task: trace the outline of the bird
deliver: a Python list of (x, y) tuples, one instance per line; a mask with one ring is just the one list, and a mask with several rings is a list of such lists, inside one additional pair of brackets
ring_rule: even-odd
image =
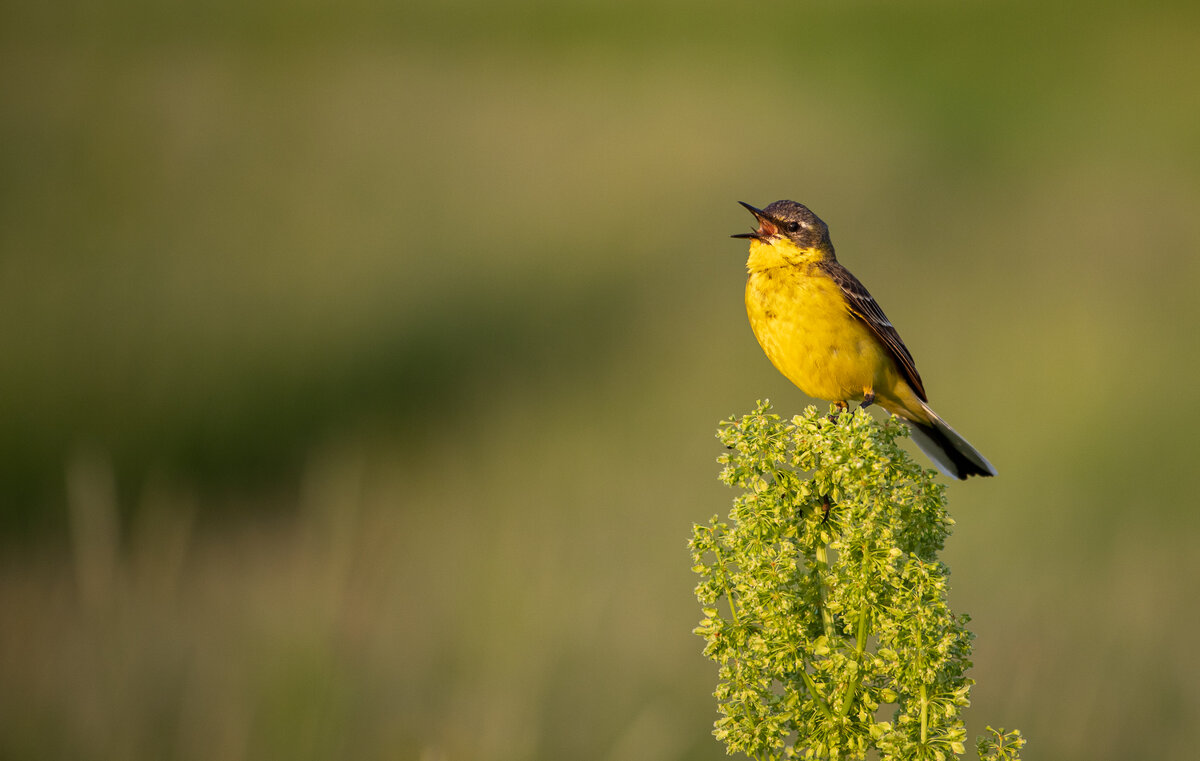
[(970, 476), (994, 476), (996, 471), (986, 458), (932, 410), (912, 355), (892, 323), (864, 285), (837, 260), (827, 225), (805, 205), (789, 200), (779, 200), (761, 209), (739, 201), (758, 221), (755, 231), (730, 236), (750, 240), (745, 297), (747, 313), (753, 332), (771, 363), (807, 395), (846, 407), (853, 400), (866, 407), (874, 403), (907, 423), (918, 446), (945, 475), (962, 480)]

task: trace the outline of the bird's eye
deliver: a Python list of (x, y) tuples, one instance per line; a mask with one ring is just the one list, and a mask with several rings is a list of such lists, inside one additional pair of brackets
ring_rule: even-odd
[(793, 222), (788, 222), (785, 226), (786, 231), (790, 233), (794, 233), (799, 231), (801, 225), (797, 222), (791, 221)]

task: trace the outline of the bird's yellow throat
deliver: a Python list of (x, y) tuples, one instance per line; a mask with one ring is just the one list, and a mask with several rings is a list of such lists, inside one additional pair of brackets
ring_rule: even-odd
[(755, 239), (750, 242), (749, 255), (746, 266), (749, 272), (759, 272), (780, 267), (796, 267), (808, 264), (814, 264), (827, 258), (827, 254), (815, 248), (801, 247), (786, 238), (780, 238), (770, 242)]

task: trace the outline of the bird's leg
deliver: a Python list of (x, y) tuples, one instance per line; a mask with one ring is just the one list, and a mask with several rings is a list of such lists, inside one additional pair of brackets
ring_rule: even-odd
[(861, 409), (865, 409), (874, 403), (876, 396), (873, 390), (865, 390), (864, 398), (860, 406)]

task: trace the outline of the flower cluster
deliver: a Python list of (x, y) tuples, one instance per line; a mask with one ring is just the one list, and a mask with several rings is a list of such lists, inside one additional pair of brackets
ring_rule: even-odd
[[(786, 423), (762, 401), (752, 414), (723, 423), (719, 436), (729, 451), (721, 457), (723, 482), (740, 490), (727, 521), (716, 516), (706, 525), (695, 525), (690, 545), (703, 617), (695, 632), (706, 640), (705, 655), (719, 664), (717, 692), (720, 714), (714, 733), (729, 749), (756, 758), (864, 758), (872, 748), (880, 759), (944, 759), (963, 754), (966, 734), (961, 712), (968, 704), (971, 633), (965, 628), (969, 617), (952, 613), (947, 603), (947, 567), (936, 558), (951, 529), (943, 487), (904, 452), (897, 440), (908, 432), (895, 418), (879, 424), (863, 409), (824, 415), (812, 407)], [(1017, 759), (1010, 742), (1003, 759)]]

